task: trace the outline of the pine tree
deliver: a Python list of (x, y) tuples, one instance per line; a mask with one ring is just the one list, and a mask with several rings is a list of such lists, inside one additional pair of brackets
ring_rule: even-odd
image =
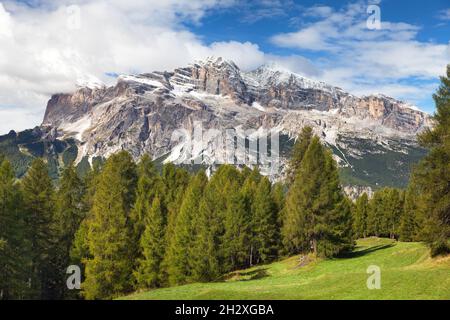
[(3, 160), (0, 164), (0, 271), (0, 300), (5, 299), (18, 299), (27, 297), (27, 276), (25, 266), (29, 263), (26, 248), (27, 246), (25, 234), (25, 227), (22, 214), (22, 203), (21, 194), (15, 181), (14, 173), (9, 161)]
[(367, 193), (363, 193), (357, 200), (354, 209), (354, 217), (353, 221), (354, 221), (353, 227), (354, 235), (357, 238), (363, 237), (364, 239), (367, 235), (367, 228), (368, 206), (369, 202)]
[(207, 182), (206, 174), (201, 170), (192, 180), (185, 194), (179, 213), (177, 217), (172, 241), (170, 243), (166, 259), (169, 284), (178, 284), (187, 282), (190, 278), (192, 274), (191, 267), (192, 262), (190, 253), (196, 237), (196, 225), (194, 221), (199, 211), (199, 207), (203, 194), (204, 188)]
[(450, 162), (450, 65), (448, 65), (446, 76), (441, 77), (441, 85), (437, 91), (433, 96), (436, 106), (436, 111), (433, 117), (434, 125), (432, 129), (426, 131), (419, 136), (419, 140), (422, 145), (430, 149), (429, 153), (417, 167), (414, 171), (414, 176), (417, 186), (425, 205), (424, 216), (424, 222), (422, 235), (431, 248), (433, 255), (450, 252), (450, 166), (448, 165)]
[(107, 161), (97, 184), (93, 201), (92, 216), (88, 219), (87, 234), (90, 258), (85, 261), (85, 268), (86, 278), (82, 285), (83, 295), (88, 299), (108, 299), (132, 290), (132, 271), (134, 267), (135, 255), (134, 231), (130, 217), (130, 211), (135, 199), (135, 193), (137, 177), (136, 167), (130, 155), (126, 152), (121, 152), (110, 157)]
[(49, 175), (47, 166), (43, 160), (39, 158), (34, 160), (26, 175), (22, 181), (23, 199), (25, 216), (26, 232), (29, 243), (30, 243), (29, 252), (31, 260), (30, 271), (30, 288), (33, 296), (43, 299), (54, 298), (55, 283), (58, 280), (54, 276), (59, 274), (52, 262), (54, 261), (57, 235), (55, 228), (55, 213), (54, 190), (52, 181)]
[(277, 209), (271, 196), (271, 184), (267, 177), (263, 177), (259, 182), (252, 207), (252, 232), (256, 262), (267, 262), (272, 260), (277, 256), (279, 241), (279, 235)]
[(310, 144), (313, 137), (313, 132), (311, 127), (307, 126), (302, 128), (302, 130), (297, 139), (294, 145), (288, 165), (287, 176), (287, 184), (291, 186), (294, 182), (296, 173), (298, 172), (303, 158)]
[(138, 269), (134, 273), (137, 284), (137, 288), (149, 288), (158, 287), (162, 285), (161, 265), (164, 257), (166, 244), (165, 238), (166, 218), (163, 212), (160, 201), (158, 196), (155, 196), (151, 207), (145, 218), (145, 228), (140, 241), (140, 245), (143, 257), (139, 261)]
[(339, 175), (331, 153), (322, 146), (318, 137), (314, 137), (303, 159), (295, 180), (289, 191), (286, 202), (283, 230), (284, 245), (289, 253), (303, 252), (312, 250), (317, 255), (328, 257), (337, 255), (351, 248), (353, 244), (352, 240), (351, 227), (352, 222), (349, 203), (343, 194), (339, 184)]

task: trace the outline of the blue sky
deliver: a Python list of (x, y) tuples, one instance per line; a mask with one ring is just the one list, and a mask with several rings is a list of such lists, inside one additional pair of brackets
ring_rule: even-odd
[[(258, 1), (251, 1), (247, 4), (219, 11), (206, 17), (200, 25), (190, 24), (189, 28), (196, 33), (202, 35), (207, 43), (226, 41), (231, 39), (242, 42), (247, 41), (258, 44), (259, 48), (265, 52), (283, 56), (299, 55), (308, 59), (315, 65), (327, 67), (323, 60), (334, 61), (335, 53), (325, 50), (305, 48), (292, 46), (281, 46), (272, 40), (274, 35), (295, 32), (322, 20), (316, 16), (307, 14), (309, 9), (315, 7), (329, 7), (336, 11), (344, 10), (348, 4), (359, 3), (356, 1), (308, 1), (267, 1), (265, 5)], [(385, 0), (383, 1), (369, 1), (359, 2), (364, 5), (377, 4), (380, 9), (382, 22), (403, 23), (417, 27), (416, 35), (410, 40), (428, 44), (439, 44), (448, 45), (450, 40), (450, 1), (446, 0), (420, 1), (396, 0)], [(411, 75), (406, 75), (387, 82), (399, 84), (405, 86), (425, 86), (434, 88), (439, 85), (438, 77), (423, 76), (419, 73)], [(406, 93), (396, 95), (397, 98), (408, 100), (418, 105), (424, 110), (431, 113), (434, 111), (434, 103), (430, 94), (419, 94), (411, 97)], [(368, 14), (360, 17), (361, 21), (368, 18)], [(450, 63), (450, 48), (447, 53), (448, 62)], [(375, 62), (372, 68), (377, 68)]]
[[(435, 109), (431, 96), (438, 86), (438, 76), (445, 72), (445, 67), (450, 61), (450, 0), (413, 1), (397, 0), (312, 1), (278, 0), (245, 1), (233, 0), (26, 0), (0, 0), (0, 134), (12, 129), (21, 130), (39, 125), (42, 120), (46, 104), (52, 94), (73, 91), (77, 85), (97, 83), (115, 84), (115, 75), (126, 73), (140, 73), (158, 70), (169, 70), (212, 55), (234, 60), (241, 69), (250, 70), (268, 62), (276, 62), (302, 75), (338, 86), (356, 95), (380, 93), (415, 104), (431, 114)], [(370, 16), (367, 12), (369, 5), (376, 5), (381, 14), (380, 29), (368, 29), (367, 21)]]

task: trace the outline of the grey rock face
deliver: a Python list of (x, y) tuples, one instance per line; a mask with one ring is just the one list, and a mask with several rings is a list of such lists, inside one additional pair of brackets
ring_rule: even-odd
[[(212, 58), (169, 72), (155, 72), (134, 76), (120, 76), (115, 87), (81, 88), (71, 94), (56, 94), (49, 100), (42, 126), (52, 128), (53, 134), (61, 139), (72, 137), (78, 141), (78, 162), (84, 157), (108, 156), (121, 149), (129, 150), (136, 159), (146, 152), (156, 159), (167, 155), (172, 162), (183, 156), (183, 145), (172, 136), (180, 128), (192, 135), (196, 123), (202, 122), (204, 130), (213, 129), (221, 131), (232, 128), (239, 130), (265, 128), (294, 138), (304, 125), (310, 125), (321, 138), (332, 147), (343, 152), (335, 151), (337, 159), (343, 166), (347, 165), (344, 153), (362, 157), (364, 152), (348, 147), (343, 138), (356, 137), (373, 141), (388, 148), (389, 142), (401, 140), (414, 143), (416, 134), (431, 124), (430, 117), (409, 104), (381, 95), (375, 96), (357, 97), (337, 88), (321, 82), (311, 80), (273, 65), (263, 66), (252, 72), (242, 72), (233, 62), (218, 58)], [(204, 164), (211, 164), (225, 152), (219, 148), (202, 149), (195, 155), (204, 154)]]

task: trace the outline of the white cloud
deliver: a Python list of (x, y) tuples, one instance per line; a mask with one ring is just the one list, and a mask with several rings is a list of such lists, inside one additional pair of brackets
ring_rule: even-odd
[(197, 36), (182, 26), (184, 22), (199, 23), (207, 11), (234, 4), (233, 0), (168, 0), (164, 1), (130, 0), (100, 0), (96, 1), (78, 0), (65, 0), (59, 1), (42, 0), (33, 2), (31, 7), (11, 0), (0, 5), (0, 119), (8, 119), (0, 121), (0, 133), (5, 133), (11, 129), (20, 130), (38, 125), (43, 115), (46, 100), (54, 93), (72, 91), (81, 79), (99, 79), (105, 82), (115, 82), (105, 73), (136, 73), (157, 70), (170, 70), (210, 55), (220, 55), (235, 60), (243, 69), (252, 68), (264, 62), (264, 54), (256, 44), (235, 42), (218, 42), (207, 45)]
[(295, 32), (277, 34), (271, 38), (272, 43), (281, 47), (321, 53), (320, 58), (314, 62), (324, 71), (320, 74), (320, 79), (343, 88), (357, 94), (369, 94), (377, 92), (382, 92), (398, 98), (415, 102), (431, 95), (436, 88), (429, 84), (440, 75), (444, 73), (446, 65), (449, 61), (449, 45), (444, 43), (422, 42), (416, 39), (421, 28), (407, 23), (381, 21), (381, 30), (371, 30), (367, 28), (366, 19), (370, 16), (366, 13), (367, 5), (361, 2), (348, 5), (340, 10), (332, 10), (328, 7), (313, 7), (305, 11), (305, 15), (316, 17), (315, 22), (307, 24)]

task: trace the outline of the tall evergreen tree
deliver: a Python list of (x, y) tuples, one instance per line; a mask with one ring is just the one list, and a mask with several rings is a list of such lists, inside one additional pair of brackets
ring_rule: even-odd
[(267, 177), (263, 177), (259, 182), (252, 207), (252, 232), (254, 247), (256, 262), (267, 262), (274, 259), (277, 255), (279, 242), (279, 235), (277, 209), (273, 201), (271, 194), (271, 183)]
[(55, 227), (55, 200), (53, 184), (48, 172), (48, 168), (43, 159), (39, 158), (34, 160), (26, 175), (22, 181), (23, 199), (25, 216), (26, 232), (28, 240), (30, 244), (30, 256), (31, 260), (30, 271), (30, 286), (33, 296), (38, 298), (45, 299), (55, 298), (54, 293), (57, 280), (54, 276), (60, 274), (53, 264), (55, 255), (57, 235)]
[(245, 199), (241, 191), (240, 185), (235, 183), (233, 186), (227, 186), (227, 189), (231, 191), (228, 197), (227, 210), (225, 216), (225, 232), (223, 240), (224, 249), (224, 253), (226, 261), (226, 270), (230, 271), (248, 266), (246, 265), (250, 244), (251, 231), (250, 228), (251, 215), (246, 211)]
[(25, 227), (22, 214), (22, 202), (20, 190), (15, 182), (14, 172), (8, 160), (3, 160), (0, 164), (0, 271), (0, 300), (5, 299), (16, 299), (27, 298), (27, 276), (25, 267), (29, 262), (27, 258), (29, 253), (26, 249), (28, 245), (26, 238)]
[(403, 210), (400, 220), (399, 239), (406, 242), (415, 241), (419, 241), (420, 225), (420, 212), (419, 206), (420, 196), (417, 192), (416, 188), (411, 184), (405, 192), (405, 196)]
[(191, 267), (192, 261), (191, 256), (191, 252), (197, 233), (196, 226), (194, 222), (199, 211), (200, 202), (203, 196), (204, 188), (207, 182), (206, 174), (201, 170), (191, 181), (184, 197), (179, 213), (177, 217), (172, 241), (170, 243), (167, 254), (167, 260), (166, 264), (168, 269), (169, 284), (178, 284), (187, 282), (191, 278), (192, 272)]
[[(240, 173), (234, 166), (228, 165), (223, 165), (218, 168), (205, 188), (203, 198), (200, 205), (197, 223), (197, 237), (191, 252), (192, 258), (191, 262), (192, 274), (192, 279), (196, 281), (209, 281), (217, 279), (217, 277), (225, 272), (229, 266), (230, 257), (226, 254), (231, 252), (230, 247), (224, 242), (226, 230), (225, 226), (227, 213), (232, 209), (228, 209), (232, 204), (236, 209), (240, 205), (235, 202), (239, 200), (235, 197), (232, 203), (230, 202), (231, 196), (242, 182)], [(227, 236), (236, 235), (231, 229)], [(238, 216), (244, 213), (239, 209)]]
[(363, 237), (364, 239), (367, 235), (367, 224), (368, 208), (369, 202), (367, 193), (363, 193), (357, 200), (353, 210), (354, 216), (353, 222), (353, 226), (354, 236), (357, 238)]
[(135, 231), (138, 242), (143, 232), (145, 227), (145, 220), (153, 204), (153, 201), (158, 193), (161, 197), (163, 194), (163, 185), (162, 180), (157, 171), (150, 156), (146, 154), (142, 157), (138, 166), (138, 172), (139, 178), (137, 188), (136, 202), (132, 211), (132, 217), (135, 227)]
[(62, 297), (68, 293), (65, 289), (65, 272), (70, 263), (70, 252), (74, 239), (76, 233), (80, 226), (81, 222), (85, 216), (85, 209), (83, 205), (83, 199), (85, 191), (84, 185), (82, 181), (78, 176), (76, 169), (73, 165), (69, 165), (64, 170), (61, 177), (59, 188), (56, 195), (56, 206), (55, 219), (57, 236), (58, 242), (56, 247), (57, 255), (55, 263), (57, 267), (59, 284), (56, 286), (60, 288), (57, 296)]
[(313, 132), (311, 127), (307, 126), (302, 128), (302, 130), (297, 139), (294, 145), (288, 165), (287, 176), (287, 184), (290, 185), (294, 184), (296, 174), (299, 170), (302, 160), (310, 144), (313, 137)]
[(351, 248), (353, 244), (351, 230), (352, 220), (348, 200), (344, 196), (339, 184), (339, 177), (336, 165), (329, 151), (324, 149), (318, 137), (314, 137), (311, 142), (302, 161), (294, 182), (289, 191), (286, 202), (286, 208), (283, 229), (284, 243), (289, 253), (294, 253), (311, 250), (317, 255), (329, 257), (336, 255)]
[(134, 230), (131, 222), (130, 215), (131, 208), (135, 200), (135, 193), (137, 178), (136, 167), (130, 155), (125, 151), (111, 156), (107, 161), (96, 186), (96, 192), (93, 200), (92, 217), (88, 218), (87, 235), (90, 257), (85, 262), (85, 268), (86, 277), (82, 287), (84, 296), (88, 299), (108, 299), (132, 290), (132, 271), (134, 266), (135, 256)]
[(441, 85), (437, 91), (433, 96), (436, 106), (436, 111), (433, 117), (434, 125), (432, 129), (426, 131), (419, 136), (419, 140), (423, 146), (430, 149), (429, 153), (422, 161), (414, 171), (415, 180), (426, 207), (424, 211), (424, 226), (422, 234), (431, 248), (433, 255), (450, 252), (450, 165), (450, 65), (448, 64), (446, 76), (441, 77)]
[(150, 288), (162, 286), (162, 277), (161, 268), (166, 246), (165, 236), (166, 222), (166, 218), (158, 196), (155, 196), (151, 207), (145, 217), (145, 228), (140, 241), (140, 245), (142, 253), (142, 257), (139, 261), (138, 268), (134, 273), (137, 283), (137, 288)]

